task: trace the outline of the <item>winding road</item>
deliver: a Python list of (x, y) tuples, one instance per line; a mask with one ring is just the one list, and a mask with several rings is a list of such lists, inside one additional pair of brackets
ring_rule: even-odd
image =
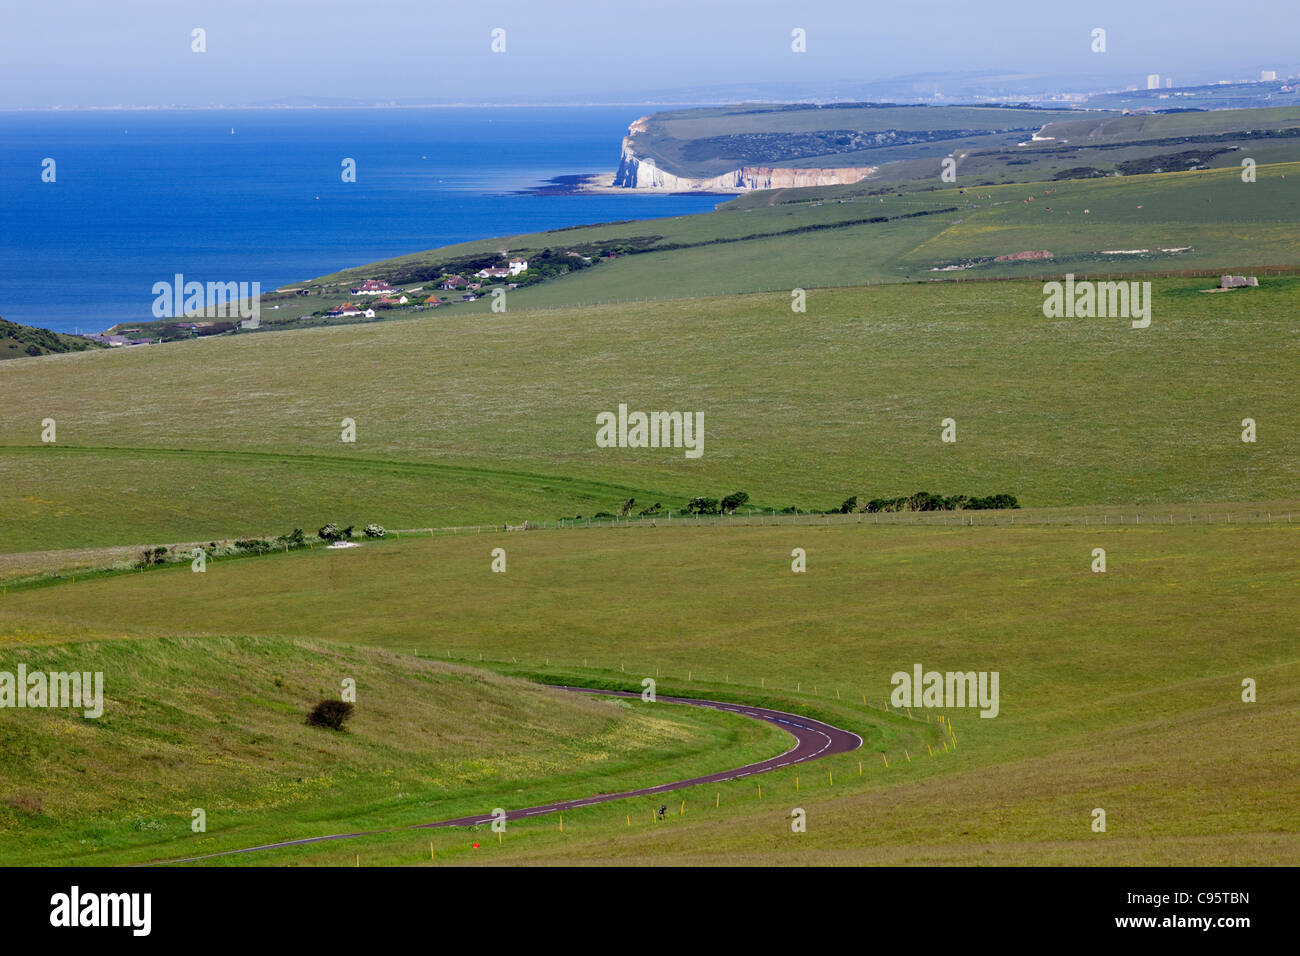
[[(505, 820), (519, 820), (631, 797), (652, 795), (709, 783), (728, 781), (768, 772), (823, 757), (858, 749), (864, 743), (859, 735), (811, 718), (749, 705), (690, 698), (658, 696), (656, 701), (702, 707), (739, 714), (774, 724), (794, 737), (796, 745), (782, 755), (731, 770), (622, 792), (597, 795), (506, 812)], [(490, 813), (402, 827), (311, 837), (189, 857), (157, 861), (145, 866), (193, 862), (220, 857), (410, 830), (446, 827), (466, 827), (490, 823), (496, 818)], [(638, 692), (551, 685), (556, 689), (577, 693), (614, 697), (639, 698)]]

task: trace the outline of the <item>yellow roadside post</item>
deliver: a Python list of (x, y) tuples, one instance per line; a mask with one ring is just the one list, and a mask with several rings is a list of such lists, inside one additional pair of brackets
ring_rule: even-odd
[(829, 785), (833, 785), (833, 772), (829, 770), (828, 771)]
[(888, 763), (886, 755), (882, 752), (882, 760), (884, 761), (884, 765), (888, 768)]
[(563, 822), (562, 813), (559, 816), (559, 826), (560, 832), (563, 832)]
[(683, 800), (682, 799), (679, 815), (684, 815), (684, 805), (685, 801)]
[(715, 796), (715, 808), (720, 807), (720, 791)]

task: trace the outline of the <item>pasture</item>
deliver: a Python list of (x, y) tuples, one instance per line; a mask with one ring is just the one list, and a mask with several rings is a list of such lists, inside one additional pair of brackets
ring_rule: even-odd
[[(880, 526), (585, 530), (391, 540), (343, 552), (304, 552), (215, 563), (202, 575), (184, 566), (9, 592), (0, 604), (0, 629), (10, 636), (8, 659), (105, 662), (108, 706), (103, 724), (41, 713), (41, 734), (70, 734), (84, 755), (134, 754), (114, 772), (106, 801), (180, 772), (192, 750), (217, 761), (196, 780), (170, 784), (134, 812), (162, 827), (149, 838), (100, 836), (114, 861), (256, 843), (278, 826), (285, 836), (348, 829), (449, 818), (448, 805), (531, 806), (539, 793), (559, 799), (663, 780), (668, 768), (738, 765), (737, 753), (780, 753), (780, 742), (714, 716), (677, 715), (655, 735), (636, 722), (662, 715), (636, 703), (616, 744), (564, 774), (567, 757), (532, 736), (569, 719), (576, 729), (546, 736), (557, 746), (607, 711), (593, 701), (554, 711), (549, 693), (480, 673), (639, 690), (642, 677), (657, 677), (659, 693), (741, 700), (815, 715), (863, 734), (864, 749), (804, 767), (685, 793), (686, 813), (653, 825), (650, 797), (586, 808), (554, 818), (511, 824), (500, 847), (489, 833), (406, 831), (221, 863), (429, 863), (429, 839), (442, 859), (459, 862), (972, 863), (1297, 863), (1297, 779), (1289, 738), (1299, 686), (1294, 644), (1300, 525), (1273, 525), (917, 528)], [(259, 787), (284, 787), (284, 766), (327, 760), (336, 738), (310, 738), (294, 702), (343, 671), (361, 673), (356, 735), (338, 741), (348, 759), (325, 786), (269, 803)], [(935, 721), (885, 710), (893, 672), (925, 669), (1000, 672), (999, 716), (945, 707), (954, 737), (944, 737)], [(52, 757), (27, 757), (7, 787), (51, 802), (45, 821), (8, 810), (7, 841), (37, 840), (30, 859), (55, 860), (60, 839), (86, 824), (60, 801), (60, 786), (78, 793), (77, 772)], [(453, 800), (429, 766), (501, 739), (500, 753)], [(204, 787), (224, 797), (205, 838), (187, 836), (183, 814)], [(790, 834), (791, 807), (808, 809), (808, 834)], [(506, 547), (507, 572), (490, 571), (490, 548)], [(1090, 831), (1093, 808), (1108, 809), (1107, 833)], [(1242, 703), (1242, 678), (1258, 682), (1258, 703)], [(807, 550), (807, 572), (791, 573), (792, 548)], [(1093, 547), (1107, 549), (1107, 572), (1092, 572)], [(31, 829), (55, 823), (59, 839), (43, 843)], [(312, 811), (287, 823), (299, 796)], [(386, 786), (420, 800), (382, 799)], [(449, 698), (447, 679), (472, 682)], [(467, 693), (498, 703), (471, 707)]]

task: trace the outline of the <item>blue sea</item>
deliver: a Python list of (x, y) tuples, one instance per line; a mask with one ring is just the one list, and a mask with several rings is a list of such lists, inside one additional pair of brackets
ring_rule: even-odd
[[(656, 109), (647, 107), (322, 110), (251, 110), (0, 113), (0, 317), (60, 331), (100, 331), (116, 323), (152, 319), (153, 284), (178, 274), (201, 282), (260, 281), (264, 291), (347, 267), (462, 241), (588, 223), (704, 212), (723, 200), (717, 197), (645, 195), (531, 195), (523, 192), (557, 176), (612, 172), (629, 122)], [(344, 158), (356, 160), (356, 182), (344, 183), (341, 174)], [(54, 183), (42, 182), (43, 160), (54, 159)]]

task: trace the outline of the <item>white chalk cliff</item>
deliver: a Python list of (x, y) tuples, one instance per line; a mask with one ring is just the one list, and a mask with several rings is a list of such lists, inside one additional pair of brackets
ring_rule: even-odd
[(613, 186), (636, 189), (675, 191), (716, 191), (735, 192), (781, 188), (850, 184), (859, 182), (876, 170), (874, 166), (820, 168), (806, 168), (755, 166), (743, 166), (716, 176), (705, 178), (679, 176), (659, 168), (652, 158), (643, 158), (634, 153), (633, 138), (639, 132), (645, 132), (647, 117), (642, 117), (629, 125), (629, 134), (623, 140), (619, 168), (613, 180)]

